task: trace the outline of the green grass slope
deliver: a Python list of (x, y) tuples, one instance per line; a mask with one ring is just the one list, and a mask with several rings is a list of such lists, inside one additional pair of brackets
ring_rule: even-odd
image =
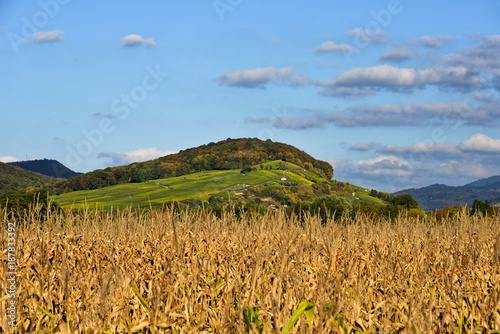
[[(221, 196), (227, 199), (238, 199), (243, 202), (250, 200), (269, 201), (280, 204), (280, 200), (273, 200), (273, 194), (286, 194), (293, 198), (299, 194), (311, 199), (315, 197), (315, 193), (321, 184), (323, 188), (332, 187), (335, 183), (293, 164), (287, 163), (284, 171), (282, 162), (277, 160), (259, 165), (253, 166), (253, 170), (245, 175), (238, 170), (216, 170), (199, 172), (182, 176), (166, 178), (139, 183), (126, 183), (99, 189), (70, 192), (52, 197), (55, 202), (62, 206), (70, 206), (74, 208), (82, 208), (86, 206), (95, 206), (106, 209), (132, 206), (147, 207), (161, 207), (164, 203), (173, 201), (184, 202), (191, 200), (208, 201), (211, 195)], [(358, 196), (346, 193), (354, 201), (365, 203), (378, 204), (378, 199), (367, 196), (368, 192), (364, 189), (357, 187), (354, 191)], [(285, 176), (286, 180), (281, 179)]]
[[(265, 184), (278, 186), (283, 174), (287, 174), (287, 181), (310, 185), (312, 181), (306, 179), (306, 175), (299, 175), (290, 171), (259, 169), (244, 175), (239, 170), (211, 171), (205, 171), (177, 177), (166, 178), (139, 183), (127, 183), (93, 190), (72, 192), (52, 197), (56, 202), (63, 206), (71, 205), (76, 208), (80, 208), (86, 205), (97, 205), (105, 208), (135, 206), (146, 207), (150, 205), (156, 207), (170, 201), (182, 201), (193, 199), (208, 200), (209, 196), (221, 192), (232, 193), (236, 196), (242, 192), (256, 185), (261, 185)], [(274, 166), (268, 163), (266, 167)], [(295, 165), (294, 169), (300, 168)]]
[(353, 185), (351, 185), (353, 191), (351, 194), (354, 198), (356, 202), (358, 202), (362, 204), (371, 205), (384, 205), (387, 203), (382, 200), (378, 198), (370, 196), (370, 190), (359, 186)]

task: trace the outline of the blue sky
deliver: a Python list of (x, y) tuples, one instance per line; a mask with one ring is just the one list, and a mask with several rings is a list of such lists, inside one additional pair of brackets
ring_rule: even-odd
[(496, 1), (421, 1), (399, 0), (361, 2), (327, 1), (217, 0), (195, 1), (92, 1), (58, 0), (23, 1), (3, 0), (0, 4), (0, 107), (3, 125), (0, 134), (0, 161), (46, 158), (56, 159), (74, 170), (82, 172), (154, 158), (180, 150), (227, 138), (254, 137), (288, 143), (334, 165), (336, 179), (387, 192), (439, 183), (459, 185), (481, 178), (500, 174), (500, 3)]

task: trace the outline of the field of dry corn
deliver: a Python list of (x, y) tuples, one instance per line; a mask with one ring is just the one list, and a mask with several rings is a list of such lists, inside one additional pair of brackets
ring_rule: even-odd
[[(219, 218), (207, 213), (179, 213), (172, 210), (148, 211), (127, 210), (113, 213), (86, 211), (78, 213), (50, 213), (43, 218), (33, 211), (20, 218), (13, 218), (0, 208), (3, 229), (10, 223), (15, 223), (15, 297), (9, 296), (8, 234), (5, 229), (0, 238), (3, 264), (0, 270), (0, 331), (22, 333), (164, 333), (288, 333), (352, 333), (356, 332), (455, 333), (491, 333), (500, 330), (500, 217), (470, 217), (465, 214), (445, 222), (417, 221), (402, 217), (390, 223), (362, 217), (322, 223), (314, 217), (287, 217), (283, 212), (271, 212), (262, 216), (238, 218), (234, 213)], [(15, 327), (9, 327), (8, 306), (15, 299)]]

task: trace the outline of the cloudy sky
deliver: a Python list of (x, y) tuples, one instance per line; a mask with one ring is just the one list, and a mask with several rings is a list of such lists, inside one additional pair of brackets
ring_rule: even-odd
[(0, 161), (46, 158), (56, 159), (74, 170), (84, 172), (99, 168), (150, 159), (191, 147), (228, 138), (253, 137), (289, 143), (335, 166), (335, 178), (370, 188), (389, 191), (440, 183), (457, 185), (500, 173), (500, 1), (416, 1), (406, 0), (372, 1), (303, 0), (103, 1), (49, 0), (30, 1), (1, 0), (0, 5), (0, 108), (2, 118), (0, 136)]

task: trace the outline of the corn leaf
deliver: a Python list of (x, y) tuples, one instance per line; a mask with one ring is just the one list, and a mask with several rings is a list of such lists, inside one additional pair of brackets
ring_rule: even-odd
[(300, 317), (303, 313), (306, 313), (306, 317), (310, 325), (312, 323), (314, 316), (314, 304), (311, 303), (307, 301), (303, 301), (299, 306), (298, 308), (293, 314), (288, 322), (285, 326), (282, 332), (283, 333), (289, 333), (293, 328), (298, 321)]
[(139, 290), (135, 283), (131, 281), (130, 286), (132, 290), (137, 297), (144, 308), (148, 311), (150, 311), (150, 308), (148, 304), (139, 291)]

